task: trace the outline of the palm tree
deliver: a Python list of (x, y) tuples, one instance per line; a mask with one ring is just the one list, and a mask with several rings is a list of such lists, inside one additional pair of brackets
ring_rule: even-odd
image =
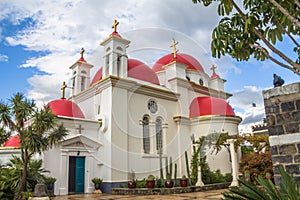
[(20, 141), (20, 145), (21, 157), (23, 165), (20, 184), (16, 186), (17, 194), (17, 199), (21, 199), (21, 193), (26, 191), (26, 182), (28, 174), (28, 167), (31, 156), (36, 153), (40, 153), (55, 145), (60, 141), (67, 135), (67, 131), (62, 124), (57, 124), (57, 119), (48, 106), (45, 106), (41, 109), (37, 108), (33, 100), (28, 100), (22, 93), (16, 93), (10, 100), (9, 104), (0, 103), (0, 131), (0, 135), (3, 132), (8, 133), (12, 133), (19, 134)]

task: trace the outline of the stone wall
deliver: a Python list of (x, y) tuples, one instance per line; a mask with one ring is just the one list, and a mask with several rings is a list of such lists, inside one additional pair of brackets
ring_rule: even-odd
[(270, 142), (272, 157), (275, 183), (278, 185), (280, 182), (280, 178), (278, 170), (278, 166), (283, 166), (286, 171), (294, 176), (297, 183), (300, 185), (300, 116), (300, 83), (293, 83), (293, 84), (282, 86), (263, 91), (264, 102), (265, 106), (266, 117), (268, 125), (268, 129), (270, 137)]

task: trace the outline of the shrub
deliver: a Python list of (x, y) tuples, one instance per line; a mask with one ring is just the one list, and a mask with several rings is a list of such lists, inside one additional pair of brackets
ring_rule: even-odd
[(250, 179), (255, 182), (256, 178), (259, 176), (263, 177), (265, 178), (267, 173), (271, 174), (271, 180), (273, 180), (273, 173), (274, 175), (272, 168), (272, 160), (270, 151), (265, 152), (267, 153), (259, 153), (261, 154), (254, 153), (246, 154), (241, 158), (240, 169), (240, 170), (244, 175), (246, 170), (250, 172)]

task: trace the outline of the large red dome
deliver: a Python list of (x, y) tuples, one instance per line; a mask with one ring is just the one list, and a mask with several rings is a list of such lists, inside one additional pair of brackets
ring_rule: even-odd
[[(180, 62), (188, 66), (187, 69), (188, 70), (195, 70), (199, 71), (204, 72), (204, 70), (201, 64), (193, 57), (187, 54), (182, 53), (178, 53), (177, 56), (176, 61)], [(164, 70), (163, 67), (164, 66), (174, 61), (173, 53), (172, 53), (165, 56), (156, 61), (157, 62), (153, 65), (152, 70), (155, 72), (163, 71)]]
[(13, 136), (6, 141), (3, 146), (4, 147), (20, 147), (20, 140), (19, 135), (15, 135)]
[(223, 115), (234, 116), (235, 114), (231, 106), (224, 100), (219, 98), (211, 97), (197, 97), (191, 102), (190, 107), (189, 106), (190, 112), (189, 117), (192, 118), (209, 115)]
[[(134, 78), (154, 84), (159, 85), (159, 80), (157, 76), (154, 71), (151, 70), (147, 65), (140, 61), (135, 59), (128, 59), (127, 61), (128, 77)], [(95, 75), (90, 85), (91, 86), (102, 79), (102, 68), (100, 68)]]
[(81, 110), (77, 104), (64, 98), (58, 100), (54, 100), (48, 103), (48, 105), (53, 113), (53, 114), (63, 116), (78, 118), (85, 118)]

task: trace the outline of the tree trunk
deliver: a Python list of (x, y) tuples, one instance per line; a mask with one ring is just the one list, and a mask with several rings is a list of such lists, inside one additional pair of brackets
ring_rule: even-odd
[(27, 176), (28, 160), (29, 158), (27, 150), (25, 150), (22, 156), (23, 158), (23, 167), (21, 181), (20, 188), (17, 198), (17, 200), (21, 200), (22, 198), (22, 192), (25, 192), (26, 190), (26, 182)]

